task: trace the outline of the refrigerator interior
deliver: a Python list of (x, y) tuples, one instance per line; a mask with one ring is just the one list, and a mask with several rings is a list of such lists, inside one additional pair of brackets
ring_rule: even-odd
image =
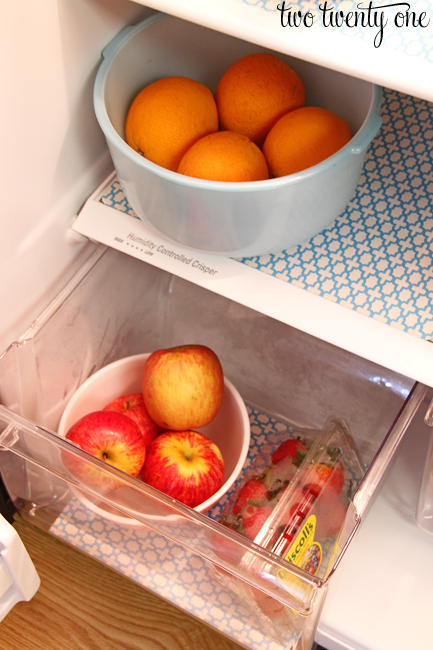
[[(4, 183), (1, 253), (3, 278), (0, 289), (3, 322), (0, 334), (1, 349), (18, 340), (1, 359), (1, 402), (29, 420), (29, 432), (33, 434), (32, 423), (54, 430), (68, 396), (95, 368), (123, 355), (143, 351), (143, 326), (146, 346), (157, 347), (183, 341), (190, 332), (190, 322), (170, 315), (181, 311), (175, 295), (201, 317), (195, 320), (196, 336), (221, 350), (226, 370), (252, 408), (260, 406), (258, 413), (321, 424), (327, 412), (338, 412), (348, 419), (368, 462), (372, 459), (416, 381), (373, 363), (382, 353), (373, 345), (379, 322), (366, 318), (364, 349), (373, 348), (369, 362), (322, 341), (234, 302), (190, 286), (184, 295), (185, 282), (119, 253), (105, 252), (94, 267), (94, 259), (102, 253), (98, 245), (70, 227), (86, 198), (112, 171), (112, 162), (93, 113), (92, 88), (102, 49), (124, 25), (146, 18), (155, 8), (183, 14), (192, 11), (176, 3), (152, 2), (152, 9), (130, 0), (49, 0), (42, 5), (28, 0), (2, 1), (0, 26), (2, 62), (9, 62), (2, 69), (11, 102), (2, 102), (2, 175)], [(426, 614), (430, 605), (431, 563), (406, 561), (396, 570), (409, 547), (414, 557), (431, 556), (432, 537), (416, 528), (415, 517), (420, 480), (431, 431), (422, 421), (431, 396), (429, 392), (405, 438), (394, 467), (330, 583), (316, 637), (327, 649), (384, 650), (406, 648), (414, 628), (418, 647), (428, 650), (431, 641)], [(31, 519), (60, 537), (105, 562), (109, 556), (114, 568), (195, 614), (196, 600), (206, 604), (213, 580), (198, 578), (207, 574), (206, 561), (154, 531), (143, 536), (133, 528), (126, 534), (93, 514), (74, 498), (66, 481), (54, 481), (44, 469), (28, 484), (41, 490), (34, 498), (17, 490), (13, 498)], [(119, 286), (114, 290), (119, 309), (110, 325), (112, 334), (123, 332), (114, 347), (105, 348), (96, 331), (88, 332), (89, 323), (105, 322), (104, 292), (110, 293), (104, 272), (95, 284), (102, 301), (99, 307), (90, 300), (86, 309), (66, 298), (70, 289), (58, 293), (71, 277), (74, 288), (94, 279), (108, 259), (110, 268), (123, 268), (135, 278), (130, 283), (138, 291), (137, 277), (153, 306), (152, 315), (140, 312), (139, 301), (118, 292), (122, 279), (110, 277)], [(202, 609), (205, 620), (211, 624), (220, 616), (220, 629), (248, 647), (268, 647), (255, 620), (231, 601), (227, 617), (222, 595)], [(383, 64), (384, 49), (377, 51), (379, 84), (389, 77), (390, 87), (407, 91), (408, 67)], [(402, 607), (399, 574), (408, 593), (421, 604), (415, 626)], [(365, 76), (362, 65), (374, 65), (351, 52), (345, 64)], [(173, 568), (167, 559), (155, 562), (155, 548), (162, 549), (162, 555), (175, 557), (176, 568), (171, 585), (166, 576)], [(5, 451), (18, 475), (33, 464)], [(381, 578), (387, 605), (379, 623), (373, 614), (383, 603), (376, 576)], [(140, 323), (138, 330), (121, 320), (121, 312), (131, 310)], [(216, 27), (238, 34), (240, 27), (220, 16)], [(287, 413), (291, 389), (303, 392), (294, 412)], [(181, 568), (186, 564), (193, 567), (192, 574), (199, 585), (195, 594), (187, 590), (191, 575)], [(399, 360), (410, 365), (410, 354), (396, 337)], [(205, 22), (203, 3), (190, 3), (198, 21)], [(47, 343), (44, 333), (60, 318), (66, 318)], [(251, 39), (269, 46), (257, 29), (251, 31)], [(414, 344), (428, 342), (428, 334), (417, 332)], [(332, 330), (333, 310), (320, 327)], [(363, 329), (358, 319), (350, 335), (357, 338)], [(296, 54), (310, 56), (295, 37)], [(413, 80), (415, 86), (425, 65), (422, 60)], [(427, 160), (418, 163), (426, 176), (430, 173)], [(232, 10), (233, 3), (221, 2), (221, 12)], [(310, 640), (317, 622), (312, 616), (312, 626), (305, 638)], [(254, 425), (262, 427), (261, 417), (253, 411)], [(358, 404), (358, 381), (363, 385), (361, 400)], [(294, 375), (286, 386), (287, 366)], [(367, 606), (369, 614), (367, 622), (360, 613)], [(402, 334), (394, 325), (388, 336)], [(332, 66), (335, 52), (326, 51)], [(15, 486), (8, 473), (7, 487)], [(294, 348), (307, 354), (291, 355)], [(48, 304), (48, 310), (32, 323)], [(261, 377), (267, 376), (264, 392)]]

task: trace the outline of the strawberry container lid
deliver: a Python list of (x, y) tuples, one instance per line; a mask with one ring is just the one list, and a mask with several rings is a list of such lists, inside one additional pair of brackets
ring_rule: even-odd
[[(232, 496), (222, 514), (222, 523), (303, 570), (324, 579), (332, 566), (338, 548), (337, 541), (344, 522), (349, 503), (361, 481), (365, 471), (346, 424), (340, 419), (330, 418), (322, 429), (288, 429), (271, 436), (260, 459), (248, 473), (244, 482)], [(252, 554), (246, 553), (241, 562), (256, 564)], [(274, 579), (281, 582), (285, 577), (281, 571)], [(265, 572), (263, 567), (255, 567), (261, 573)]]

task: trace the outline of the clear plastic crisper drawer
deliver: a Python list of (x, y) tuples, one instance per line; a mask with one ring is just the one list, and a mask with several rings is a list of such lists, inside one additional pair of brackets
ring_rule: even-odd
[[(83, 504), (99, 503), (104, 511), (130, 517), (131, 529), (149, 531), (188, 551), (188, 558), (200, 557), (218, 578), (218, 588), (242, 599), (244, 584), (260, 595), (261, 612), (250, 611), (257, 621), (257, 647), (289, 650), (311, 647), (320, 610), (330, 580), (372, 502), (375, 492), (383, 481), (403, 435), (425, 392), (424, 386), (321, 341), (219, 295), (102, 245), (23, 337), (9, 347), (0, 359), (0, 474), (18, 510), (37, 525), (53, 532), (58, 521), (66, 519), (63, 537), (72, 544), (90, 531), (84, 515), (72, 520), (70, 506), (78, 500)], [(300, 428), (322, 429), (330, 417), (342, 420), (356, 448), (364, 474), (347, 507), (344, 522), (332, 542), (331, 565), (324, 576), (313, 575), (220, 523), (221, 513), (230, 493), (206, 515), (197, 512), (89, 455), (56, 433), (63, 410), (76, 389), (94, 372), (119, 358), (185, 343), (198, 343), (210, 346), (220, 358), (224, 373), (239, 391), (248, 408), (251, 421), (251, 444), (245, 467), (238, 480), (239, 486), (271, 432)], [(69, 457), (91, 466), (95, 477), (111, 477), (111, 482), (94, 480), (85, 485), (67, 470)], [(96, 557), (113, 565), (113, 557), (105, 559), (101, 548), (110, 541), (102, 522), (90, 530), (95, 544), (101, 543)], [(134, 573), (133, 544), (127, 561), (129, 574)], [(279, 582), (273, 578), (281, 572), (287, 577)], [(243, 612), (250, 605), (243, 599)], [(254, 639), (244, 643), (254, 648)], [(155, 545), (155, 563), (159, 552)]]

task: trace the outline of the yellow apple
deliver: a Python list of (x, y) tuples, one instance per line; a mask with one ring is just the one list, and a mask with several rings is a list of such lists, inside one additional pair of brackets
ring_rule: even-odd
[(142, 379), (143, 400), (150, 416), (161, 428), (177, 431), (183, 431), (202, 427), (210, 423), (216, 415), (221, 405), (224, 388), (224, 378), (221, 364), (216, 354), (208, 347), (199, 344), (179, 346), (155, 351), (148, 358), (143, 368)]

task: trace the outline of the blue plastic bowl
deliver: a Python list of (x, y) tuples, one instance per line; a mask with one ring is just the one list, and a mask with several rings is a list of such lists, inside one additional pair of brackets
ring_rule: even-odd
[(138, 216), (152, 229), (170, 240), (196, 250), (236, 257), (245, 257), (283, 250), (303, 242), (321, 231), (344, 211), (358, 184), (368, 146), (380, 128), (381, 88), (371, 83), (322, 67), (277, 53), (278, 57), (287, 62), (300, 75), (306, 89), (306, 104), (324, 106), (347, 120), (354, 135), (351, 141), (333, 156), (303, 172), (275, 179), (255, 182), (231, 183), (201, 180), (181, 175), (158, 166), (135, 152), (125, 141), (124, 125), (129, 107), (136, 94), (146, 85), (165, 76), (188, 76), (205, 84), (214, 92), (221, 76), (234, 61), (252, 52), (271, 51), (250, 43), (174, 17), (158, 13), (137, 25), (124, 30), (105, 48), (94, 86), (94, 103), (97, 119), (105, 135), (117, 174), (129, 203)]

